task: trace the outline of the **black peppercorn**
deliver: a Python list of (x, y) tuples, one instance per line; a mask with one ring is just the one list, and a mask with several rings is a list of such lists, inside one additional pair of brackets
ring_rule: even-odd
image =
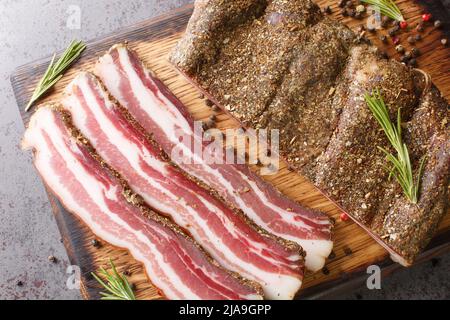
[(355, 17), (356, 13), (357, 12), (353, 9), (347, 9), (347, 12), (348, 16), (353, 17)]
[(52, 263), (56, 264), (58, 262), (57, 259), (57, 258), (52, 255), (48, 257), (48, 260)]
[(91, 242), (91, 244), (93, 247), (98, 248), (100, 247), (100, 243), (97, 239), (93, 239)]
[(332, 10), (330, 6), (326, 6), (323, 10), (324, 13), (327, 14), (331, 14), (332, 12)]
[(412, 48), (411, 51), (411, 56), (414, 58), (416, 58), (420, 56), (421, 54), (420, 50), (417, 48)]
[(416, 59), (411, 59), (410, 61), (409, 59), (408, 65), (412, 67), (416, 67), (417, 66), (417, 62)]
[(381, 22), (381, 26), (384, 28), (386, 28), (388, 25), (390, 21), (390, 18), (386, 16), (383, 16)]
[(408, 43), (413, 44), (415, 43), (415, 38), (413, 36), (409, 36), (407, 39)]
[(209, 107), (215, 106), (214, 105), (214, 104), (211, 100), (207, 99), (206, 101), (205, 99), (205, 104)]
[(341, 12), (342, 16), (347, 17), (348, 15), (348, 13), (346, 9), (341, 9)]
[(380, 41), (384, 43), (387, 43), (387, 37), (385, 35), (381, 35), (380, 37)]
[(329, 269), (326, 267), (325, 266), (322, 270), (322, 273), (325, 275), (329, 275), (330, 273)]
[(332, 251), (329, 256), (328, 258), (331, 260), (336, 258), (336, 255), (334, 251)]
[(344, 250), (345, 255), (348, 256), (352, 255), (353, 253), (353, 252), (349, 247), (345, 247)]
[(403, 55), (400, 60), (401, 62), (407, 64), (409, 60), (409, 58), (405, 55)]
[(419, 23), (416, 28), (416, 29), (418, 32), (422, 32), (424, 31), (424, 27), (423, 23)]
[(19, 287), (21, 287), (25, 284), (20, 280), (16, 282), (16, 285)]
[(422, 36), (420, 34), (416, 34), (418, 35), (415, 35), (414, 39), (416, 40), (414, 41), (418, 41), (422, 40)]
[(345, 0), (340, 0), (339, 4), (337, 5), (342, 8), (346, 6), (345, 5), (347, 1)]

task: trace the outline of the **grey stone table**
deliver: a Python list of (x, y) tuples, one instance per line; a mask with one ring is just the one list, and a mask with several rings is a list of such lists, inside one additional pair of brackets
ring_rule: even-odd
[[(88, 40), (111, 32), (117, 29), (162, 13), (191, 1), (184, 0), (32, 0), (1, 0), (0, 5), (0, 167), (0, 299), (80, 299), (79, 291), (68, 289), (66, 285), (68, 260), (43, 187), (32, 166), (30, 156), (21, 151), (19, 145), (24, 129), (18, 113), (9, 80), (9, 76), (16, 67), (39, 58), (50, 55), (55, 51), (63, 48), (74, 38)], [(434, 298), (439, 299), (450, 298), (450, 255), (438, 260), (400, 272), (392, 277), (383, 281), (383, 289), (378, 291), (361, 290), (340, 298), (348, 299), (369, 298)], [(54, 264), (48, 260), (49, 255), (58, 258), (58, 263)]]

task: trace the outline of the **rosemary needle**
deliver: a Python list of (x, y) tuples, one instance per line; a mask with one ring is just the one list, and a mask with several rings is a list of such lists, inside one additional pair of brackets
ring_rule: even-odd
[(101, 292), (102, 300), (137, 300), (130, 284), (124, 275), (120, 275), (111, 259), (110, 264), (112, 269), (112, 273), (107, 272), (104, 268), (101, 268), (99, 272), (100, 274), (106, 281), (102, 280), (99, 276), (94, 273), (91, 274), (107, 292)]
[(398, 110), (397, 121), (397, 125), (394, 125), (391, 121), (388, 110), (382, 97), (379, 90), (375, 90), (372, 95), (366, 94), (365, 98), (367, 105), (382, 128), (397, 154), (396, 156), (388, 152), (385, 148), (377, 147), (385, 153), (388, 161), (393, 166), (389, 170), (391, 176), (394, 176), (402, 188), (405, 195), (411, 203), (415, 204), (418, 202), (419, 194), (419, 188), (426, 158), (425, 156), (422, 160), (416, 179), (414, 177), (409, 152), (407, 146), (402, 139), (402, 130), (401, 125), (402, 121), (401, 116), (401, 109)]
[(29, 111), (35, 102), (38, 100), (50, 89), (62, 78), (63, 74), (67, 69), (81, 54), (86, 48), (86, 45), (81, 41), (75, 41), (74, 39), (59, 59), (55, 63), (56, 57), (56, 53), (53, 57), (47, 70), (43, 77), (38, 84), (25, 110)]
[(401, 21), (399, 22), (405, 21), (405, 20), (400, 10), (397, 6), (393, 0), (362, 0), (362, 2), (366, 3), (373, 6), (379, 10), (381, 14), (382, 14), (394, 20)]

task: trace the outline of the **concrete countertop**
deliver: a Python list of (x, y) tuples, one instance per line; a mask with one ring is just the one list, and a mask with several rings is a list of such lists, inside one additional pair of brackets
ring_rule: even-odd
[[(10, 75), (16, 67), (51, 54), (57, 50), (63, 49), (74, 38), (89, 40), (109, 33), (120, 28), (162, 13), (192, 1), (185, 0), (32, 0), (2, 0), (0, 4), (0, 103), (0, 153), (1, 157), (0, 170), (0, 299), (80, 299), (79, 291), (68, 289), (66, 284), (68, 277), (66, 270), (69, 263), (41, 181), (32, 167), (30, 155), (22, 152), (19, 146), (24, 129), (17, 109), (9, 79)], [(363, 288), (342, 297), (344, 299), (365, 299), (376, 298), (399, 299), (450, 299), (450, 255), (446, 256), (398, 273), (382, 281), (382, 290), (371, 291)], [(48, 256), (55, 256), (58, 261), (55, 265), (48, 260)], [(78, 11), (81, 17), (79, 26), (77, 19)]]

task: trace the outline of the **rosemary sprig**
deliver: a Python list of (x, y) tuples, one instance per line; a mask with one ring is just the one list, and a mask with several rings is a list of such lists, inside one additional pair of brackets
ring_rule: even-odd
[(137, 300), (134, 293), (132, 288), (125, 276), (118, 273), (114, 263), (110, 259), (110, 264), (112, 269), (112, 273), (107, 272), (104, 268), (101, 268), (99, 273), (107, 282), (103, 281), (99, 276), (94, 273), (92, 275), (103, 287), (107, 292), (101, 292), (102, 300)]
[(380, 12), (382, 14), (389, 17), (390, 18), (401, 22), (405, 20), (400, 10), (394, 2), (393, 0), (362, 0), (362, 2), (369, 4), (377, 8)]
[(405, 195), (411, 203), (415, 204), (418, 202), (419, 194), (419, 189), (426, 158), (422, 159), (416, 179), (414, 179), (409, 152), (407, 146), (402, 139), (402, 130), (401, 125), (402, 121), (401, 116), (401, 109), (398, 110), (397, 121), (397, 125), (394, 125), (391, 121), (387, 107), (379, 90), (377, 89), (371, 94), (373, 95), (366, 94), (365, 99), (368, 106), (379, 123), (397, 154), (396, 156), (384, 149), (385, 148), (377, 147), (386, 154), (387, 160), (391, 163), (392, 167), (387, 169), (390, 173), (390, 177), (394, 176), (402, 188)]
[(86, 45), (81, 41), (76, 41), (74, 40), (65, 51), (55, 64), (56, 57), (56, 53), (53, 57), (47, 70), (43, 77), (38, 84), (25, 110), (29, 111), (35, 102), (38, 100), (50, 89), (62, 78), (63, 74), (66, 70), (81, 54), (86, 48)]

